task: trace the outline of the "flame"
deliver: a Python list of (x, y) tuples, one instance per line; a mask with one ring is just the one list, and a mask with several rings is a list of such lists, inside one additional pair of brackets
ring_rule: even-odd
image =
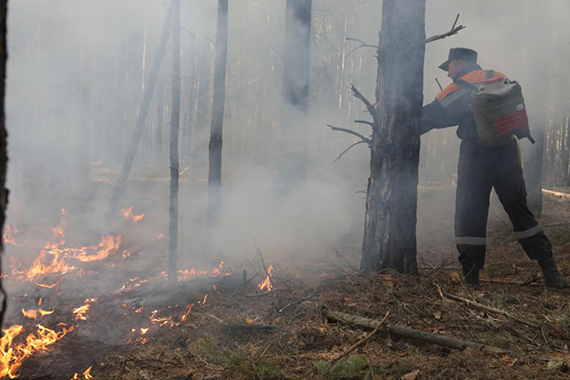
[(53, 241), (56, 241), (58, 237), (61, 237), (63, 239), (65, 236), (65, 229), (67, 226), (67, 222), (65, 221), (61, 221), (59, 225), (54, 227), (52, 227), (53, 233)]
[[(76, 268), (67, 264), (61, 255), (61, 251), (58, 244), (52, 244), (54, 245), (47, 244), (44, 250), (41, 251), (39, 256), (37, 257), (32, 266), (27, 272), (24, 272), (23, 278), (29, 281), (33, 280), (38, 276), (50, 273), (59, 273), (63, 274), (75, 269)], [(53, 256), (53, 258), (50, 264), (46, 264), (46, 255), (49, 254)]]
[(135, 215), (132, 213), (133, 207), (129, 207), (131, 208), (122, 208), (121, 210), (123, 215), (125, 219), (131, 219), (134, 223), (138, 222), (144, 219), (145, 215), (144, 213), (140, 215)]
[(94, 366), (90, 366), (87, 370), (83, 372), (84, 378), (87, 379), (92, 379), (93, 377), (90, 372), (93, 367)]
[(54, 288), (59, 282), (55, 282), (57, 283), (51, 285), (36, 283), (37, 286), (50, 289)]
[(192, 304), (189, 304), (185, 309), (185, 311), (182, 317), (181, 318), (181, 322), (185, 321), (190, 313), (194, 306), (193, 302)]
[[(101, 241), (97, 246), (91, 247), (85, 247), (79, 251), (81, 252), (72, 256), (72, 257), (83, 262), (89, 262), (101, 260), (108, 258), (110, 254), (117, 252), (121, 243), (121, 236), (107, 235), (103, 235)], [(85, 252), (92, 249), (97, 251), (97, 255), (89, 255)]]
[(14, 338), (22, 332), (24, 326), (18, 325), (14, 325), (3, 331), (4, 335), (0, 340), (0, 378), (8, 376), (12, 379), (17, 377), (17, 372), (24, 360), (38, 351), (44, 350), (48, 347), (64, 337), (72, 329), (68, 330), (64, 328), (61, 332), (56, 332), (43, 326), (38, 324), (36, 336), (32, 333), (27, 336), (25, 343), (19, 343), (14, 345)]
[(18, 230), (15, 226), (12, 230), (10, 226), (11, 225), (6, 224), (4, 229), (3, 240), (4, 244), (9, 244), (14, 246), (18, 245), (17, 244), (15, 240), (15, 236), (18, 234)]
[(208, 297), (208, 294), (207, 294), (203, 297), (205, 298), (201, 301), (198, 301), (199, 306), (200, 305), (204, 305), (205, 304)]
[(140, 329), (141, 331), (141, 335), (142, 335), (146, 334), (149, 330), (149, 328), (142, 328)]
[(267, 271), (268, 275), (258, 286), (260, 290), (265, 290), (269, 291), (273, 289), (273, 285), (271, 280), (272, 272), (274, 268), (273, 264), (271, 264), (268, 269)]
[(87, 320), (87, 318), (86, 313), (89, 311), (90, 307), (90, 302), (93, 300), (86, 299), (84, 305), (80, 307), (74, 309), (73, 314), (75, 315), (75, 319), (82, 320)]
[(26, 310), (22, 307), (22, 312), (24, 316), (24, 317), (32, 319), (37, 319), (40, 317), (54, 313), (54, 310), (50, 311), (46, 311), (42, 309), (38, 309)]

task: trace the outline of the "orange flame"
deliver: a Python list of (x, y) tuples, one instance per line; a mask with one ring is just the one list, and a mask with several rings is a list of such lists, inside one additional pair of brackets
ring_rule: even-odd
[(42, 309), (38, 309), (26, 310), (22, 307), (22, 312), (24, 316), (24, 317), (32, 319), (37, 319), (40, 317), (54, 313), (54, 310), (50, 311), (46, 311)]
[(22, 332), (23, 327), (19, 325), (14, 325), (3, 331), (4, 335), (0, 340), (0, 378), (8, 376), (12, 379), (17, 377), (17, 372), (24, 360), (38, 351), (44, 350), (49, 346), (53, 344), (65, 336), (67, 332), (72, 331), (64, 328), (60, 333), (56, 332), (38, 324), (37, 327), (38, 329), (36, 335), (32, 333), (27, 336), (25, 343), (13, 344), (14, 338)]
[(75, 319), (82, 320), (87, 320), (87, 318), (86, 314), (89, 310), (90, 308), (90, 304), (91, 300), (87, 299), (86, 298), (84, 306), (79, 307), (74, 309), (73, 314), (75, 315)]
[[(77, 268), (67, 264), (61, 256), (61, 251), (58, 247), (58, 245), (48, 245), (45, 247), (50, 251), (42, 250), (30, 269), (24, 273), (24, 279), (30, 281), (34, 280), (38, 276), (50, 273), (66, 273)], [(52, 262), (49, 264), (46, 263), (46, 254), (48, 253), (53, 256)]]
[(268, 269), (267, 271), (268, 275), (258, 286), (260, 290), (265, 290), (269, 291), (273, 289), (273, 284), (271, 280), (272, 272), (274, 268), (273, 264), (271, 264)]
[(15, 236), (18, 234), (18, 230), (15, 226), (12, 231), (10, 225), (6, 224), (4, 229), (3, 240), (4, 244), (9, 244), (14, 246), (18, 245), (17, 244), (15, 240)]
[(144, 219), (145, 215), (144, 213), (140, 215), (135, 215), (132, 213), (133, 207), (129, 207), (131, 208), (122, 208), (121, 210), (123, 215), (125, 219), (131, 219), (134, 223), (138, 222)]
[(58, 237), (61, 237), (63, 239), (65, 236), (65, 229), (67, 225), (67, 222), (65, 221), (61, 221), (59, 225), (55, 227), (52, 227), (53, 233), (53, 241), (56, 241)]
[[(112, 253), (117, 252), (121, 243), (121, 236), (107, 235), (103, 235), (101, 241), (98, 246), (92, 247), (85, 247), (77, 254), (72, 257), (83, 262), (89, 262), (101, 260), (106, 259)], [(97, 251), (97, 255), (88, 255), (85, 251), (89, 249), (93, 249)]]

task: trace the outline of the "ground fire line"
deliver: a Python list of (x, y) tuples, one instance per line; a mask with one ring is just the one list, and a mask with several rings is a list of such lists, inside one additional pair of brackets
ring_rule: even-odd
[[(61, 209), (62, 220), (52, 228), (51, 238), (39, 250), (39, 254), (28, 267), (18, 257), (12, 256), (10, 274), (4, 273), (8, 288), (14, 286), (19, 290), (10, 301), (18, 304), (21, 312), (8, 315), (9, 327), (3, 330), (3, 335), (0, 341), (0, 378), (18, 378), (24, 362), (50, 354), (59, 354), (66, 351), (66, 338), (73, 334), (75, 339), (98, 329), (105, 329), (106, 315), (125, 319), (120, 327), (107, 334), (115, 337), (99, 337), (104, 344), (146, 344), (148, 335), (162, 328), (174, 328), (187, 321), (195, 305), (202, 306), (207, 302), (208, 293), (188, 298), (188, 287), (184, 284), (201, 279), (210, 280), (223, 280), (230, 277), (231, 273), (223, 261), (211, 269), (182, 269), (178, 271), (178, 280), (181, 285), (176, 289), (167, 289), (167, 273), (159, 267), (154, 276), (150, 270), (125, 279), (122, 286), (109, 294), (90, 294), (81, 301), (77, 299), (85, 294), (81, 291), (75, 293), (74, 285), (66, 285), (79, 280), (82, 286), (106, 280), (101, 277), (101, 270), (110, 270), (129, 265), (129, 261), (136, 260), (136, 256), (122, 246), (122, 236), (109, 234), (103, 236), (98, 244), (88, 246), (76, 247), (66, 241), (67, 210)], [(33, 250), (16, 226), (7, 226), (3, 235), (4, 243), (18, 249)], [(123, 215), (127, 223), (136, 223), (144, 220), (144, 214), (134, 215), (131, 207), (123, 209)], [(74, 371), (71, 379), (91, 379), (94, 363), (90, 363), (87, 369)], [(258, 287), (263, 291), (271, 290), (272, 265), (267, 272), (267, 276)], [(219, 293), (216, 282), (208, 285), (215, 293)], [(157, 240), (162, 241), (163, 234), (156, 234)]]

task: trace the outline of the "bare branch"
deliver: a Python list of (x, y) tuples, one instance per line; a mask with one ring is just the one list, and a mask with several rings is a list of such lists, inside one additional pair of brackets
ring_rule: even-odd
[(379, 130), (378, 115), (376, 110), (371, 102), (353, 85), (351, 83), (351, 89), (352, 91), (354, 96), (362, 101), (366, 106), (373, 119), (374, 123), (375, 124), (371, 126), (375, 132), (379, 132)]
[[(340, 160), (342, 156), (346, 153), (353, 147), (360, 144), (367, 143), (366, 141), (358, 141), (350, 146), (341, 153), (333, 162), (333, 163)], [(368, 145), (370, 146), (369, 142)]]
[(327, 127), (331, 128), (331, 130), (344, 132), (355, 136), (361, 138), (362, 142), (369, 144), (371, 143), (371, 140), (370, 139), (355, 131), (349, 129), (341, 128), (336, 127), (329, 124), (327, 124)]
[(374, 123), (368, 121), (362, 120), (354, 120), (355, 123), (364, 124), (370, 125), (374, 130), (375, 127)]
[(361, 45), (355, 48), (346, 55), (345, 58), (348, 58), (352, 53), (361, 48), (367, 47), (379, 49), (377, 45), (368, 44), (359, 39), (351, 38), (346, 38), (347, 41), (356, 41), (361, 43)]
[(448, 32), (442, 34), (431, 36), (433, 37), (428, 38), (424, 41), (426, 44), (440, 39), (443, 39), (450, 36), (455, 35), (461, 30), (465, 29), (466, 27), (462, 25), (456, 26), (457, 22), (459, 18), (460, 14), (458, 14), (452, 27)]

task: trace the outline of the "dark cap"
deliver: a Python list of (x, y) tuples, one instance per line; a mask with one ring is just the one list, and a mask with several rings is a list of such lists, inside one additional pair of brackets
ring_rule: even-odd
[(463, 48), (452, 48), (449, 52), (449, 56), (448, 60), (441, 64), (439, 68), (445, 71), (448, 71), (448, 67), (452, 60), (458, 60), (475, 63), (477, 62), (477, 56), (478, 56), (477, 52), (471, 49)]

